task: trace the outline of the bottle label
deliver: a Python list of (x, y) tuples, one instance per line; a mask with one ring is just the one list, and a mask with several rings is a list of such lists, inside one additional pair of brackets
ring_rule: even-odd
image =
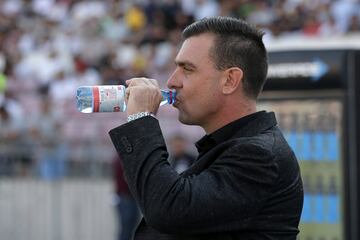
[(125, 86), (119, 85), (113, 86), (115, 85), (107, 85), (103, 86), (94, 86), (93, 89), (93, 97), (94, 99), (93, 112), (123, 112), (125, 109)]

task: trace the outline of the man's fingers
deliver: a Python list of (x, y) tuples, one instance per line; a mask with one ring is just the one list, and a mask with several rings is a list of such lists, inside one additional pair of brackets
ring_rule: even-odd
[(148, 85), (148, 84), (145, 78), (132, 78), (128, 80), (126, 80), (126, 82), (128, 86), (129, 87), (141, 85), (143, 84)]
[(155, 79), (151, 79), (142, 77), (143, 78), (134, 78), (126, 80), (126, 83), (128, 86), (129, 87), (141, 85), (148, 85), (148, 86), (152, 85), (157, 87), (159, 86), (157, 81)]
[(126, 88), (125, 95), (125, 103), (127, 104), (129, 99), (130, 93), (130, 88)]
[(151, 84), (157, 86), (155, 87), (159, 87), (158, 81), (154, 79), (148, 79)]

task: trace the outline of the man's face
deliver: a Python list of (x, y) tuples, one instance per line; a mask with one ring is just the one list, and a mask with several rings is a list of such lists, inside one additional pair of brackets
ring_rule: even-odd
[(220, 80), (224, 76), (223, 72), (215, 68), (215, 64), (210, 56), (210, 49), (212, 48), (214, 40), (214, 35), (206, 33), (186, 39), (183, 44), (175, 59), (176, 69), (168, 80), (167, 86), (172, 89), (176, 89), (177, 93), (176, 103), (174, 105), (179, 111), (179, 119), (182, 123), (194, 125), (199, 125), (206, 129), (207, 126), (215, 119), (218, 114), (218, 110), (222, 104)]

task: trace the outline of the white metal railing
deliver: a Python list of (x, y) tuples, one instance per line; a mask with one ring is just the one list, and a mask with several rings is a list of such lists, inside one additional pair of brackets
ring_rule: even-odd
[(108, 179), (93, 179), (89, 178), (81, 179), (69, 179), (57, 181), (45, 181), (32, 178), (3, 178), (0, 178), (0, 239), (5, 240), (95, 240), (101, 239), (106, 240), (115, 239), (116, 214), (115, 208), (112, 204), (112, 182)]

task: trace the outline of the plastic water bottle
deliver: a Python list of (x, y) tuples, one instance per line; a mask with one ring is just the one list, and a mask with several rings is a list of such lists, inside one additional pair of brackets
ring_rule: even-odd
[[(82, 86), (78, 87), (76, 94), (77, 107), (78, 111), (83, 113), (104, 112), (124, 112), (126, 109), (125, 97), (125, 93), (126, 87), (122, 85), (104, 85), (100, 86)], [(161, 90), (162, 96), (163, 97), (160, 106), (167, 104), (172, 104), (175, 102), (176, 92), (173, 90)]]

